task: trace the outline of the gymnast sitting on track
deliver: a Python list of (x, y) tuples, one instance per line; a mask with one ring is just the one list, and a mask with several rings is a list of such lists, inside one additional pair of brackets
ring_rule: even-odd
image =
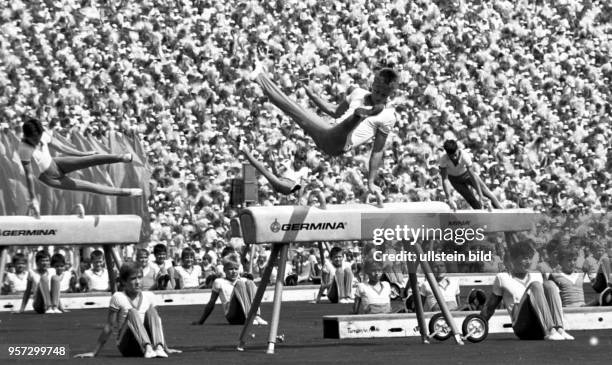
[[(69, 177), (66, 174), (94, 166), (116, 163), (132, 163), (132, 154), (113, 155), (109, 154), (99, 154), (95, 152), (84, 152), (76, 150), (55, 140), (49, 132), (45, 131), (39, 120), (32, 118), (25, 121), (22, 127), (23, 137), (18, 149), (18, 153), (24, 168), (30, 200), (29, 204), (35, 216), (39, 218), (40, 210), (34, 187), (34, 174), (31, 163), (33, 159), (40, 174), (38, 177), (41, 182), (51, 187), (58, 189), (82, 191), (106, 195), (123, 196), (142, 196), (142, 189), (136, 188), (132, 189), (112, 187)], [(69, 156), (57, 157), (52, 157), (49, 151), (50, 147)]]
[[(431, 268), (447, 307), (451, 311), (459, 309), (460, 299), (460, 288), (458, 279), (446, 277), (446, 263), (443, 261), (435, 261), (431, 263)], [(440, 311), (440, 307), (434, 295), (431, 287), (427, 281), (424, 281), (419, 287), (420, 295), (424, 297), (424, 311), (428, 312), (433, 311)]]
[(155, 258), (154, 262), (150, 263), (154, 268), (154, 270), (158, 272), (156, 286), (156, 290), (174, 289), (174, 284), (172, 278), (176, 276), (174, 268), (172, 264), (172, 260), (168, 260), (167, 257), (168, 256), (167, 247), (165, 244), (160, 243), (153, 246), (153, 254)]
[[(452, 311), (472, 311), (481, 310), (486, 300), (486, 295), (482, 289), (472, 288), (467, 299), (467, 304), (461, 305), (460, 294), (460, 287), (458, 278), (446, 276), (447, 270), (445, 261), (435, 261), (430, 263), (432, 272), (444, 299), (448, 309)], [(429, 284), (426, 280), (419, 285), (420, 298), (425, 312), (436, 312), (440, 311), (440, 307)], [(406, 300), (406, 308), (411, 312), (415, 312), (414, 303), (414, 296), (410, 295)], [(409, 284), (405, 287), (409, 288)]]
[(109, 307), (108, 319), (99, 337), (95, 351), (76, 355), (77, 358), (96, 357), (113, 331), (117, 329), (117, 346), (122, 355), (126, 357), (143, 357), (147, 358), (162, 357), (168, 357), (168, 354), (182, 352), (178, 350), (169, 349), (166, 345), (161, 319), (155, 307), (156, 295), (149, 291), (142, 291), (142, 272), (135, 263), (127, 263), (122, 265), (119, 275), (119, 279), (122, 289), (112, 295)]
[(391, 308), (390, 300), (391, 290), (389, 282), (384, 281), (380, 281), (383, 271), (381, 261), (368, 260), (364, 263), (363, 270), (367, 277), (367, 283), (359, 283), (356, 290), (353, 311), (356, 314), (372, 314), (391, 313)]
[(482, 316), (487, 320), (491, 318), (499, 304), (503, 302), (512, 319), (512, 327), (515, 334), (519, 339), (538, 340), (544, 339), (549, 340), (571, 340), (575, 339), (564, 330), (562, 304), (558, 287), (549, 280), (543, 281), (541, 273), (528, 272), (533, 262), (535, 251), (529, 241), (521, 241), (512, 245), (509, 250), (511, 269), (510, 273), (500, 273), (496, 275), (491, 292), (481, 312)]
[[(36, 252), (35, 259), (36, 269), (29, 271), (26, 290), (24, 291), (21, 305), (19, 313), (23, 313), (31, 295), (34, 295), (33, 307), (36, 312), (40, 314), (50, 313), (51, 314), (64, 312), (64, 310), (60, 305), (60, 287), (58, 282), (52, 285), (52, 279), (55, 275), (54, 271), (50, 266), (50, 257), (47, 251), (40, 251)], [(55, 281), (60, 281), (56, 277)], [(50, 291), (53, 286), (54, 291)]]
[(67, 311), (63, 306), (58, 293), (65, 293), (73, 291), (77, 281), (76, 274), (74, 271), (67, 268), (65, 257), (60, 253), (56, 253), (50, 258), (51, 266), (55, 271), (55, 275), (52, 276), (50, 283), (50, 290), (52, 301), (52, 307), (63, 312)]
[[(160, 272), (159, 266), (154, 263), (149, 261), (150, 254), (148, 250), (144, 248), (136, 249), (136, 262), (140, 271), (141, 269), (143, 273), (143, 290), (158, 290), (158, 284), (160, 283), (162, 274)], [(165, 285), (160, 288), (165, 290)]]
[[(239, 276), (239, 270), (240, 266), (239, 259), (237, 254), (229, 254), (223, 258), (223, 269), (225, 274), (225, 278), (218, 278), (214, 280), (210, 298), (200, 319), (191, 323), (194, 325), (202, 325), (210, 315), (214, 309), (217, 298), (220, 298), (223, 306), (225, 317), (230, 324), (244, 324), (254, 298), (257, 289), (253, 281)], [(254, 320), (253, 325), (267, 325), (267, 322), (257, 315)]]
[(608, 288), (601, 291), (599, 296), (590, 302), (585, 304), (585, 299), (583, 285), (587, 273), (583, 272), (578, 272), (577, 262), (578, 252), (576, 248), (571, 246), (567, 246), (560, 249), (557, 254), (557, 259), (561, 268), (561, 272), (552, 272), (547, 275), (559, 288), (562, 301), (564, 307), (597, 306), (608, 306), (612, 305), (612, 289)]
[[(439, 162), (442, 185), (445, 194), (449, 205), (452, 209), (457, 210), (449, 184), (453, 186), (457, 192), (463, 196), (473, 209), (483, 209), (483, 194), (489, 198), (494, 208), (499, 209), (503, 208), (495, 196), (483, 182), (473, 169), (472, 161), (468, 154), (459, 149), (456, 140), (448, 140), (444, 142), (445, 153), (440, 157)], [(476, 189), (478, 195), (477, 199), (472, 191), (471, 187)]]
[(309, 88), (305, 88), (306, 93), (312, 102), (324, 113), (340, 121), (335, 124), (320, 117), (316, 114), (303, 108), (299, 104), (292, 100), (272, 81), (265, 74), (259, 63), (253, 73), (253, 78), (261, 87), (271, 102), (293, 119), (313, 140), (319, 149), (330, 156), (339, 156), (373, 139), (374, 141), (369, 163), (368, 188), (371, 194), (379, 190), (374, 184), (374, 180), (383, 157), (383, 149), (388, 136), (396, 122), (396, 115), (394, 109), (387, 106), (387, 102), (395, 92), (398, 86), (399, 74), (391, 68), (384, 68), (377, 72), (369, 90), (357, 88), (337, 105), (332, 105), (313, 93)]
[(344, 304), (349, 303), (353, 303), (352, 294), (353, 274), (351, 265), (343, 261), (343, 250), (339, 247), (333, 247), (330, 251), (330, 260), (327, 260), (322, 270), (321, 281), (321, 286), (315, 302), (319, 302), (322, 294), (323, 290), (327, 289), (327, 297), (331, 303), (339, 303)]

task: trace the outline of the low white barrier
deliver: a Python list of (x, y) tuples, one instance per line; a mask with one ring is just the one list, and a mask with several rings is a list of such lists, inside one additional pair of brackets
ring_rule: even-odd
[[(354, 315), (323, 316), (323, 323), (324, 338), (342, 339), (357, 338), (376, 338), (420, 336), (416, 315), (412, 313), (405, 314)], [(582, 307), (580, 308), (564, 308), (565, 321), (567, 330), (579, 330), (612, 329), (612, 307)], [(511, 320), (506, 310), (497, 310), (489, 321), (489, 333), (513, 333)], [(462, 323), (467, 316), (478, 312), (452, 312), (453, 317), (460, 329)], [(437, 312), (429, 312), (424, 314), (427, 322)]]

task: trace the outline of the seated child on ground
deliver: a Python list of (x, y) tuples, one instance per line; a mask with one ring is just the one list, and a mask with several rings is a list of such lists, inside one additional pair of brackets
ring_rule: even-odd
[(576, 272), (577, 270), (576, 264), (578, 256), (578, 252), (575, 248), (568, 246), (560, 249), (557, 254), (557, 260), (560, 266), (561, 272), (551, 272), (548, 277), (552, 281), (558, 286), (563, 306), (564, 307), (577, 307), (584, 306), (585, 302), (583, 286), (584, 280), (586, 274), (583, 272)]
[(498, 305), (503, 302), (512, 319), (512, 327), (515, 334), (519, 339), (532, 340), (571, 340), (575, 339), (564, 330), (562, 303), (558, 287), (549, 280), (543, 281), (541, 273), (528, 272), (534, 262), (535, 252), (530, 241), (523, 241), (512, 244), (509, 249), (510, 272), (496, 274), (491, 293), (481, 312), (482, 316), (489, 320), (494, 313)]
[(585, 304), (585, 299), (583, 285), (587, 273), (583, 272), (578, 272), (577, 261), (579, 254), (575, 248), (570, 246), (560, 249), (557, 255), (560, 267), (562, 272), (556, 273), (551, 273), (549, 277), (559, 288), (561, 298), (564, 307), (595, 306), (605, 306), (612, 305), (612, 296), (611, 289), (607, 289), (603, 284), (597, 282), (599, 275), (599, 280), (606, 280), (604, 275), (601, 270), (594, 279), (595, 287), (600, 284), (603, 289), (597, 297), (590, 302)]
[[(459, 298), (460, 292), (460, 288), (458, 280), (446, 277), (446, 269), (445, 262), (441, 261), (431, 262), (431, 268), (440, 290), (446, 303), (447, 308), (452, 311), (458, 309), (460, 300)], [(439, 311), (440, 309), (439, 305), (434, 295), (431, 287), (427, 281), (424, 281), (419, 288), (420, 293), (424, 298), (424, 311), (430, 312), (431, 311)]]
[[(227, 320), (230, 324), (244, 324), (249, 312), (257, 289), (253, 281), (239, 276), (239, 260), (237, 254), (231, 254), (223, 258), (223, 265), (225, 277), (216, 279), (213, 283), (211, 295), (210, 299), (205, 308), (201, 318), (197, 321), (192, 322), (193, 325), (202, 325), (210, 315), (214, 309), (217, 298), (221, 299), (225, 316)], [(257, 315), (254, 320), (253, 324), (258, 325), (266, 325), (267, 322)]]
[(390, 313), (391, 309), (390, 300), (391, 290), (389, 282), (384, 281), (380, 281), (383, 271), (381, 262), (372, 260), (364, 262), (363, 271), (367, 277), (367, 282), (363, 283), (358, 283), (355, 298), (354, 306), (353, 310), (355, 314), (369, 314)]
[(172, 279), (175, 275), (174, 267), (171, 259), (168, 259), (168, 253), (166, 244), (158, 243), (153, 248), (154, 261), (151, 265), (156, 268), (156, 270), (158, 273), (156, 286), (156, 290), (174, 289), (174, 284)]
[(93, 357), (97, 356), (113, 331), (117, 332), (117, 346), (121, 354), (126, 357), (142, 357), (149, 358), (160, 357), (164, 358), (173, 353), (178, 353), (182, 351), (169, 349), (166, 344), (161, 319), (156, 308), (156, 295), (149, 291), (142, 291), (142, 274), (136, 263), (127, 263), (122, 265), (119, 274), (119, 280), (122, 290), (114, 293), (111, 298), (109, 306), (108, 320), (101, 333), (94, 351), (77, 355), (74, 357)]
[(76, 275), (73, 271), (68, 269), (68, 265), (66, 263), (64, 255), (60, 253), (55, 253), (51, 258), (51, 266), (55, 271), (55, 275), (52, 279), (52, 285), (56, 276), (59, 283), (59, 292), (64, 293), (70, 292), (72, 291), (71, 287), (73, 286), (76, 279)]
[(24, 293), (19, 313), (23, 313), (31, 295), (34, 295), (33, 307), (36, 312), (40, 314), (49, 313), (60, 313), (64, 310), (60, 307), (59, 294), (59, 280), (56, 276), (55, 284), (53, 284), (54, 292), (51, 291), (52, 284), (51, 280), (54, 275), (54, 271), (50, 266), (50, 257), (47, 251), (37, 251), (35, 258), (36, 269), (29, 271), (28, 279), (26, 289)]
[(60, 253), (56, 253), (51, 258), (51, 267), (55, 270), (55, 274), (52, 276), (50, 284), (50, 291), (52, 302), (52, 306), (57, 312), (58, 308), (62, 313), (67, 311), (62, 304), (60, 297), (60, 293), (64, 293), (71, 292), (76, 280), (76, 275), (71, 270), (67, 270), (67, 265), (64, 256)]
[(327, 289), (327, 297), (331, 303), (349, 303), (353, 302), (352, 295), (353, 272), (350, 264), (343, 262), (343, 250), (339, 247), (333, 247), (330, 251), (330, 260), (325, 262), (322, 272), (322, 279), (321, 290)]
[(136, 252), (136, 262), (138, 266), (138, 269), (142, 271), (143, 275), (142, 290), (155, 290), (157, 287), (157, 279), (159, 275), (159, 267), (149, 261), (149, 251), (143, 248), (139, 248)]

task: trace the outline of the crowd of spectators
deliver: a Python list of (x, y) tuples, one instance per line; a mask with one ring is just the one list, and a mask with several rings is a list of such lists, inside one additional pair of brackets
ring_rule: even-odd
[[(312, 142), (283, 113), (267, 102), (258, 86), (247, 79), (256, 58), (263, 53), (266, 67), (274, 79), (306, 107), (308, 102), (300, 83), (309, 83), (322, 95), (336, 102), (354, 85), (366, 87), (376, 69), (387, 65), (401, 72), (401, 85), (394, 101), (399, 121), (388, 140), (383, 167), (377, 181), (389, 201), (443, 201), (436, 164), (444, 139), (458, 139), (472, 155), (484, 180), (505, 207), (533, 207), (555, 216), (566, 213), (561, 220), (589, 228), (600, 223), (571, 217), (609, 209), (612, 190), (611, 107), (612, 49), (612, 3), (598, 0), (439, 1), (433, 0), (284, 1), (158, 0), (128, 1), (74, 0), (0, 0), (0, 128), (18, 130), (24, 114), (49, 122), (60, 135), (75, 130), (95, 136), (115, 130), (140, 136), (152, 168), (150, 208), (153, 244), (163, 242), (178, 252), (188, 244), (199, 250), (221, 249), (229, 243), (229, 219), (236, 214), (228, 205), (231, 179), (240, 175), (242, 162), (234, 142), (241, 135), (263, 156), (269, 157), (286, 176), (305, 170), (309, 188), (320, 188), (330, 203), (344, 204), (364, 199), (363, 177), (367, 164), (366, 148), (333, 160), (318, 153)], [(297, 198), (279, 196), (260, 180), (259, 204), (297, 203)]]

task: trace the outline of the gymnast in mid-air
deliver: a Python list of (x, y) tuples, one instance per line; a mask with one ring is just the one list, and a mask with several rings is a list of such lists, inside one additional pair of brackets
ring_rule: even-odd
[[(34, 118), (29, 118), (22, 125), (23, 136), (18, 149), (18, 154), (24, 168), (30, 201), (29, 206), (37, 218), (40, 214), (40, 210), (34, 187), (34, 171), (32, 165), (32, 160), (40, 173), (38, 178), (42, 183), (57, 189), (81, 191), (105, 195), (138, 197), (144, 192), (139, 188), (121, 188), (108, 186), (73, 178), (66, 175), (72, 172), (94, 166), (121, 162), (126, 163), (132, 162), (133, 157), (131, 153), (121, 154), (99, 154), (93, 151), (83, 152), (70, 147), (53, 138), (52, 134), (46, 131), (39, 120)], [(50, 147), (68, 156), (53, 157), (50, 153)]]
[(394, 108), (388, 105), (398, 87), (399, 81), (399, 74), (391, 68), (383, 68), (377, 72), (369, 89), (356, 88), (337, 105), (327, 102), (306, 87), (305, 91), (309, 98), (321, 111), (330, 116), (337, 119), (337, 123), (321, 118), (315, 113), (301, 107), (298, 103), (291, 99), (266, 75), (261, 64), (256, 61), (256, 69), (250, 76), (262, 89), (271, 102), (286, 114), (303, 129), (305, 133), (311, 137), (316, 145), (321, 151), (330, 156), (338, 156), (372, 140), (373, 144), (369, 162), (369, 170), (367, 182), (367, 187), (370, 193), (375, 193), (381, 190), (373, 184), (381, 163), (386, 141), (397, 120)]

